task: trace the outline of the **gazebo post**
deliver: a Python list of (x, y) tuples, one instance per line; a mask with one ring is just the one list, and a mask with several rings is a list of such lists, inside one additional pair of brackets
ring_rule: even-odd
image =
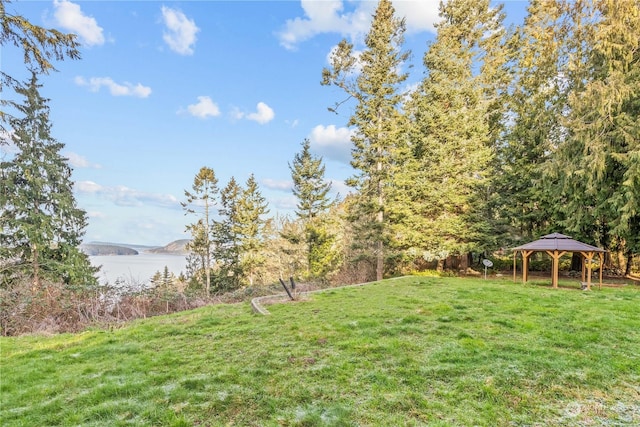
[(523, 250), (525, 251), (521, 251), (523, 258), (523, 265), (522, 269), (523, 279), (523, 283), (526, 283), (528, 280), (528, 257), (535, 251), (531, 251)]
[(588, 261), (587, 268), (587, 276), (588, 274), (587, 281), (587, 289), (590, 290), (591, 288), (592, 272), (592, 268), (593, 252), (588, 252), (587, 255), (587, 263)]
[(513, 260), (513, 281), (515, 284), (516, 280), (516, 273), (517, 269), (516, 256), (518, 251), (514, 251)]
[(552, 288), (558, 288), (559, 264), (559, 258), (564, 255), (567, 251), (559, 252), (557, 249), (552, 252), (546, 250), (547, 254), (551, 256), (553, 260), (552, 265)]

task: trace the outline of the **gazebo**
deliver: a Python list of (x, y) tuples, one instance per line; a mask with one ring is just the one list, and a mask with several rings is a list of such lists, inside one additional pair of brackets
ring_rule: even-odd
[(582, 282), (585, 282), (585, 272), (586, 278), (587, 289), (591, 289), (591, 280), (594, 256), (598, 254), (600, 262), (599, 277), (600, 287), (602, 284), (604, 254), (606, 251), (597, 247), (580, 242), (558, 233), (555, 233), (543, 236), (538, 240), (513, 248), (514, 252), (514, 266), (513, 270), (514, 282), (516, 281), (516, 256), (519, 251), (522, 255), (522, 270), (523, 284), (528, 280), (528, 258), (535, 252), (545, 252), (553, 259), (552, 278), (552, 287), (558, 288), (558, 281), (559, 259), (568, 252), (576, 253), (580, 253), (582, 257)]

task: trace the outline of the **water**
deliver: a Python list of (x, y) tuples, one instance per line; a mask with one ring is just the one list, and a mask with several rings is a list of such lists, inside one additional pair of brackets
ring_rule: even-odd
[(117, 282), (122, 282), (131, 285), (143, 285), (148, 283), (153, 275), (158, 271), (163, 272), (166, 265), (171, 273), (173, 273), (177, 276), (182, 272), (186, 272), (186, 259), (184, 255), (176, 255), (145, 253), (141, 253), (137, 255), (101, 256), (89, 256), (92, 266), (103, 266), (98, 274), (99, 283), (104, 284), (108, 283), (113, 285)]

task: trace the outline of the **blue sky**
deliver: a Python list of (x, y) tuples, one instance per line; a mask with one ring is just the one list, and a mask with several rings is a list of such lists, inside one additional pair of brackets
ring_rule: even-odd
[[(328, 0), (302, 1), (38, 1), (18, 0), (6, 6), (9, 13), (22, 15), (38, 25), (78, 34), (83, 59), (56, 63), (59, 71), (41, 79), (43, 96), (50, 98), (52, 136), (66, 145), (64, 152), (72, 166), (77, 201), (90, 217), (84, 240), (160, 245), (188, 236), (183, 230), (195, 218), (184, 215), (180, 203), (201, 166), (213, 167), (222, 188), (233, 175), (242, 184), (253, 173), (272, 213), (292, 214), (296, 201), (292, 194), (289, 165), (305, 137), (310, 140), (313, 153), (323, 157), (326, 167), (325, 177), (332, 182), (334, 194), (348, 192), (343, 180), (351, 175), (349, 129), (345, 127), (352, 109), (348, 104), (335, 115), (326, 108), (345, 97), (337, 88), (320, 86), (321, 70), (328, 65), (329, 52), (344, 37), (360, 49), (377, 2)], [(437, 21), (437, 0), (394, 0), (397, 15), (407, 17), (406, 49), (413, 51), (408, 87), (423, 76), (422, 58), (428, 42), (434, 38), (433, 23)], [(26, 77), (20, 51), (7, 45), (1, 52), (0, 65), (6, 73)], [(505, 2), (509, 21), (521, 19), (527, 3), (523, 1)]]

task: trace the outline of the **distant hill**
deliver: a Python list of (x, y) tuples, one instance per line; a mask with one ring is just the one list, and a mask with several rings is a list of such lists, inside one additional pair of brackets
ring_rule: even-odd
[(186, 247), (190, 240), (188, 239), (181, 239), (172, 242), (162, 247), (155, 248), (147, 250), (146, 252), (158, 254), (164, 254), (185, 255), (189, 253)]
[(90, 256), (96, 256), (119, 255), (137, 255), (140, 253), (138, 251), (129, 247), (114, 245), (115, 244), (99, 243), (86, 243), (80, 245), (80, 249), (85, 253)]

